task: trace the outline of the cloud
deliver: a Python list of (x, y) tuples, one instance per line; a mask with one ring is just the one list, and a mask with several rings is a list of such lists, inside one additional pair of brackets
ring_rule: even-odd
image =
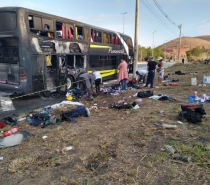
[(199, 24), (196, 29), (199, 34), (204, 35), (209, 35), (210, 33), (209, 34), (210, 26), (210, 19), (209, 19), (207, 20), (206, 20)]

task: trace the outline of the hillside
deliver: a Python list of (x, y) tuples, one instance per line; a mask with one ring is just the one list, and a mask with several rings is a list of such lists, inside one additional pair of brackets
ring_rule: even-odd
[[(210, 49), (210, 36), (200, 36), (198, 37), (182, 37), (181, 40), (181, 48), (180, 57), (182, 58), (186, 58), (186, 51), (187, 51), (193, 48), (198, 47), (203, 47), (207, 49)], [(167, 57), (171, 57), (176, 59), (178, 58), (179, 42), (179, 38), (178, 38), (164, 44), (160, 46), (164, 52)], [(209, 38), (209, 42), (208, 40)]]
[(203, 36), (198, 36), (194, 38), (197, 38), (202, 39), (210, 42), (210, 35), (205, 35)]

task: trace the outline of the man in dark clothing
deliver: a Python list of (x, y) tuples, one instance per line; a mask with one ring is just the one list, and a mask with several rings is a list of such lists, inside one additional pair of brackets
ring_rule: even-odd
[(84, 93), (87, 88), (88, 96), (88, 100), (93, 100), (92, 91), (94, 80), (94, 76), (91, 74), (87, 73), (83, 73), (79, 75), (78, 79), (81, 91), (81, 97), (84, 98)]
[(152, 88), (153, 88), (154, 79), (155, 73), (155, 71), (157, 63), (156, 61), (153, 61), (153, 57), (151, 55), (148, 59), (147, 70), (148, 68), (148, 75), (146, 85), (143, 87), (148, 87), (148, 84), (152, 85), (149, 87)]
[(182, 62), (184, 65), (184, 59), (183, 57)]

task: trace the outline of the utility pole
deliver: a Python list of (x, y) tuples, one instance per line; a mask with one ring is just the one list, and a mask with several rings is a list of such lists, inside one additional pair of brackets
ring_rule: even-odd
[(178, 26), (180, 30), (179, 40), (179, 44), (178, 57), (178, 62), (180, 62), (180, 57), (181, 43), (181, 32), (182, 24), (179, 26)]
[(125, 12), (120, 14), (123, 14), (123, 35), (124, 33), (124, 15), (128, 12)]
[(138, 34), (139, 18), (139, 0), (136, 0), (136, 4), (135, 19), (135, 32), (134, 47), (134, 59), (133, 74), (134, 79), (136, 76), (137, 67), (138, 63)]
[(153, 33), (153, 37), (152, 50), (152, 55), (154, 59), (153, 53), (154, 55), (154, 33), (157, 31), (155, 30), (155, 31), (151, 33)]

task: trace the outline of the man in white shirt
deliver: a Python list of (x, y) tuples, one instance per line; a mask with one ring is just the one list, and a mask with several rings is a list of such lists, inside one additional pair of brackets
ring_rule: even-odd
[(140, 70), (136, 71), (136, 79), (137, 77), (136, 81), (137, 79), (137, 85), (142, 79), (144, 84), (145, 84), (145, 79), (148, 72), (147, 70)]
[(100, 92), (100, 84), (102, 84), (102, 77), (100, 73), (101, 72), (99, 72), (95, 70), (93, 70), (92, 73), (94, 77), (95, 81), (95, 84), (96, 92), (99, 96)]

